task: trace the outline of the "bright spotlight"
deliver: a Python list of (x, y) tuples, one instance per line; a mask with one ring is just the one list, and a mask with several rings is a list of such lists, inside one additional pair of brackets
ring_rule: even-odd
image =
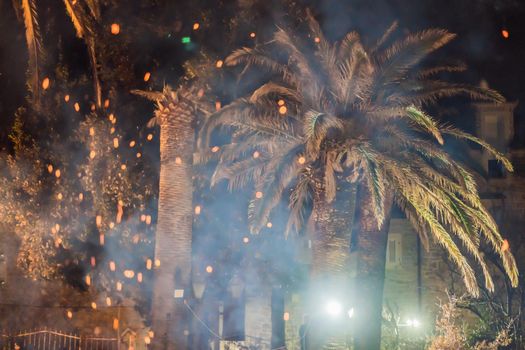
[(410, 319), (408, 319), (406, 323), (408, 325), (406, 326), (412, 327), (413, 325), (413, 321)]
[(412, 321), (412, 326), (417, 328), (418, 326), (419, 328), (420, 324), (419, 320), (415, 319), (413, 320)]
[(326, 311), (329, 315), (334, 317), (339, 316), (342, 311), (342, 306), (339, 302), (332, 300), (333, 301), (329, 301), (326, 305)]
[(350, 319), (353, 318), (354, 313), (354, 309), (352, 308), (351, 307), (348, 311), (348, 316)]

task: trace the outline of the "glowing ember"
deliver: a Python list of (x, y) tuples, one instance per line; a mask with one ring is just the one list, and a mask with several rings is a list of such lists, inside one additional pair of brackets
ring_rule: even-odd
[(55, 172), (55, 176), (58, 178), (60, 178), (61, 174), (60, 168), (59, 170), (58, 168)]
[(78, 198), (81, 202), (82, 201), (84, 197), (83, 193), (79, 193)]
[(68, 310), (67, 313), (67, 317), (70, 319), (72, 319), (73, 315), (72, 311)]
[(104, 245), (105, 243), (105, 236), (102, 232), (99, 236), (99, 241), (100, 245)]
[(140, 221), (144, 222), (146, 219), (146, 215), (142, 214), (140, 217)]
[(148, 336), (152, 338), (154, 337), (154, 331), (150, 330), (149, 332), (148, 330)]
[(116, 318), (114, 318), (113, 321), (113, 328), (114, 330), (118, 330), (119, 326), (119, 320)]
[(97, 309), (97, 304), (94, 302), (91, 303), (91, 308), (95, 310)]
[(196, 205), (194, 211), (196, 215), (199, 215), (201, 212), (201, 207), (198, 205)]
[(503, 240), (502, 246), (501, 249), (503, 252), (508, 250), (510, 247), (508, 240), (504, 239), (506, 240)]
[(118, 35), (120, 32), (120, 25), (116, 23), (112, 23), (110, 28), (111, 34), (116, 35)]
[(50, 84), (50, 79), (47, 77), (43, 79), (42, 83), (42, 87), (45, 91), (46, 90), (49, 88)]
[(116, 285), (116, 287), (117, 291), (121, 291), (122, 289), (122, 284), (121, 282), (117, 282)]
[(135, 272), (132, 270), (125, 270), (124, 272), (124, 276), (129, 279), (131, 279), (135, 276)]
[(220, 149), (220, 147), (219, 146), (215, 146), (211, 148), (211, 152), (214, 153), (218, 152)]
[(86, 283), (89, 287), (91, 284), (91, 277), (88, 275), (86, 275), (85, 280)]
[(91, 111), (95, 111), (96, 109), (96, 108), (95, 104), (91, 104)]
[(219, 111), (221, 108), (221, 103), (220, 101), (216, 101), (215, 103), (215, 107), (216, 111)]
[(97, 227), (101, 227), (102, 223), (102, 217), (99, 215), (97, 215), (96, 218), (96, 223)]
[(113, 126), (110, 130), (110, 134), (113, 134), (115, 132), (115, 128)]
[(110, 222), (109, 224), (109, 228), (112, 228), (110, 229), (114, 228), (115, 224), (114, 222)]
[(306, 161), (305, 157), (304, 156), (300, 156), (297, 161), (299, 164), (303, 165)]
[(198, 30), (200, 28), (200, 24), (197, 22), (196, 21), (193, 25), (193, 30)]
[(213, 272), (213, 267), (211, 265), (207, 265), (209, 266), (206, 266), (206, 272), (210, 274)]
[(92, 127), (90, 127), (89, 131), (89, 135), (92, 136), (96, 135), (95, 134), (95, 129)]
[(145, 344), (149, 344), (148, 345), (151, 343), (151, 338), (148, 336), (147, 335), (144, 339)]
[(143, 279), (143, 275), (140, 271), (137, 275), (137, 279), (138, 283), (142, 283)]
[(503, 29), (502, 31), (501, 29), (501, 34), (503, 38), (508, 39), (510, 35), (509, 31), (505, 29)]
[(109, 108), (110, 104), (110, 100), (108, 99), (107, 98), (104, 102), (104, 106), (105, 108)]
[(96, 152), (92, 150), (89, 155), (90, 159), (94, 159), (96, 155)]
[(113, 140), (113, 146), (114, 148), (118, 148), (119, 146), (119, 142), (118, 138), (115, 137)]
[(131, 141), (130, 141), (129, 145), (130, 147), (134, 147), (136, 144), (137, 143), (133, 140)]
[(124, 164), (121, 165), (121, 170), (126, 170), (127, 166)]
[(57, 195), (57, 199), (60, 200), (64, 199), (63, 198), (63, 197), (62, 193), (58, 193)]
[(151, 215), (147, 215), (146, 217), (146, 221), (145, 221), (147, 225), (150, 225), (152, 221), (152, 219)]
[(69, 96), (68, 94), (64, 96), (64, 100), (65, 102), (69, 102), (70, 98), (70, 94)]
[(158, 259), (155, 259), (155, 267), (160, 267), (161, 263), (162, 262)]
[(48, 165), (47, 168), (48, 172), (51, 173), (53, 172), (53, 166), (52, 165)]
[(216, 67), (219, 68), (221, 68), (222, 67), (224, 62), (222, 60), (218, 60), (216, 63)]
[(281, 115), (285, 115), (287, 112), (287, 107), (283, 105), (284, 106), (280, 106), (279, 108), (279, 112)]
[(249, 237), (243, 237), (243, 243), (248, 244), (250, 240)]
[(106, 304), (107, 306), (111, 306), (112, 302), (110, 297), (106, 297)]
[(261, 199), (263, 197), (263, 193), (261, 191), (257, 191), (255, 194), (255, 196), (257, 199)]
[(267, 228), (272, 228), (273, 224), (270, 222), (269, 221), (266, 225)]
[(141, 158), (142, 155), (139, 151), (136, 155), (137, 158)]
[(252, 156), (253, 156), (254, 160), (255, 159), (259, 158), (260, 154), (258, 151), (255, 151)]
[(96, 265), (96, 258), (92, 256), (90, 259), (90, 263), (92, 267), (95, 267)]
[(151, 77), (151, 73), (150, 72), (146, 72), (143, 78), (144, 82), (148, 82), (149, 81)]
[(320, 38), (319, 37), (315, 37), (314, 40), (315, 43), (320, 43)]
[(175, 163), (179, 165), (182, 164), (182, 159), (180, 157), (176, 157), (175, 159)]
[(152, 261), (151, 259), (147, 259), (146, 262), (146, 268), (147, 270), (151, 270), (152, 266)]
[(149, 141), (151, 141), (153, 138), (153, 134), (148, 134), (146, 139)]
[(76, 112), (79, 112), (80, 110), (80, 106), (78, 102), (77, 101), (74, 105), (74, 108)]
[(283, 99), (279, 99), (281, 100), (278, 100), (277, 104), (279, 105), (277, 106), (284, 106), (285, 105), (285, 101)]
[(114, 272), (116, 269), (116, 265), (114, 261), (110, 261), (109, 263), (109, 267), (110, 271)]
[(290, 314), (287, 312), (286, 311), (283, 315), (283, 320), (285, 321), (289, 321), (290, 317)]
[(250, 38), (255, 38), (256, 37), (256, 33), (255, 32), (251, 32), (250, 34)]

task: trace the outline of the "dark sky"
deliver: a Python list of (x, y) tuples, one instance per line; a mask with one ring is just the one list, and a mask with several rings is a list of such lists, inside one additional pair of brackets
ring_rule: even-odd
[[(525, 80), (525, 66), (522, 61), (525, 56), (525, 25), (522, 24), (525, 17), (525, 1), (513, 0), (341, 0), (303, 0), (305, 4), (311, 7), (318, 16), (329, 36), (336, 39), (341, 37), (346, 31), (356, 29), (366, 36), (377, 38), (394, 19), (398, 20), (402, 29), (419, 30), (431, 27), (441, 27), (458, 34), (456, 41), (445, 48), (446, 55), (465, 61), (470, 69), (462, 78), (472, 83), (477, 83), (481, 78), (485, 78), (491, 86), (502, 92), (507, 99), (525, 101), (525, 92), (520, 83)], [(23, 101), (25, 94), (25, 39), (22, 25), (16, 21), (10, 0), (0, 0), (0, 140), (4, 143), (7, 128), (11, 122), (13, 112)], [(525, 109), (520, 102), (517, 112), (517, 122), (522, 130), (525, 126), (520, 121), (525, 119)], [(500, 33), (502, 29), (508, 30), (511, 36), (505, 40)], [(214, 1), (209, 1), (209, 7), (213, 8)], [(276, 0), (267, 2), (275, 4)], [(187, 1), (189, 6), (193, 2)]]

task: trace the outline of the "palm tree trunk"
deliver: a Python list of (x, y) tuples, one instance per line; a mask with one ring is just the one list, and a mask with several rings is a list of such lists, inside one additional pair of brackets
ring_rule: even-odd
[[(348, 349), (347, 341), (348, 323), (345, 318), (349, 292), (349, 283), (348, 272), (350, 237), (355, 201), (355, 186), (348, 184), (343, 184), (339, 190), (336, 199), (331, 203), (326, 202), (322, 188), (318, 184), (314, 198), (313, 229), (310, 235), (312, 251), (312, 259), (310, 271), (310, 295), (308, 303), (310, 307), (310, 324), (307, 335), (308, 343), (308, 349)], [(339, 302), (344, 307), (340, 315), (332, 319), (330, 315), (326, 314), (324, 308), (326, 303), (332, 300)]]
[(374, 206), (369, 188), (366, 184), (360, 184), (358, 188), (356, 217), (352, 235), (351, 253), (356, 262), (355, 276), (353, 280), (354, 302), (354, 311), (353, 333), (355, 350), (379, 350), (381, 342), (381, 331), (382, 315), (383, 293), (385, 273), (386, 251), (389, 225), (393, 198), (391, 193), (387, 193), (384, 205), (385, 211), (385, 220), (381, 228), (378, 228), (378, 222), (374, 210)]
[(174, 299), (174, 290), (184, 290), (184, 299), (191, 293), (190, 284), (192, 228), (193, 213), (192, 208), (192, 168), (194, 143), (193, 116), (182, 104), (176, 104), (168, 99), (168, 104), (157, 112), (160, 126), (160, 168), (158, 218), (156, 235), (155, 258), (161, 261), (155, 273), (152, 308), (153, 328), (157, 335), (154, 339), (154, 349), (171, 349), (182, 350), (187, 349), (187, 336), (189, 328), (188, 312), (182, 299)]

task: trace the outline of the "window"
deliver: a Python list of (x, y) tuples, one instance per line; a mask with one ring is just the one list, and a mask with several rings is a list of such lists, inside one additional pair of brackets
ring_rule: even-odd
[(397, 233), (391, 234), (388, 235), (387, 251), (386, 258), (386, 264), (387, 268), (392, 268), (396, 267), (400, 265), (402, 260), (402, 238), (401, 234)]

